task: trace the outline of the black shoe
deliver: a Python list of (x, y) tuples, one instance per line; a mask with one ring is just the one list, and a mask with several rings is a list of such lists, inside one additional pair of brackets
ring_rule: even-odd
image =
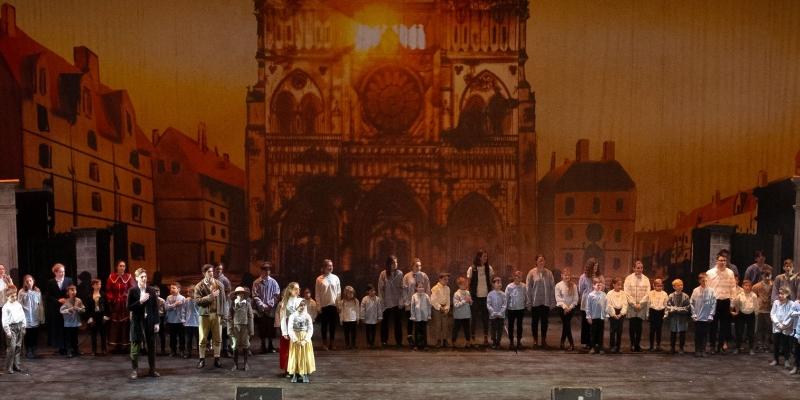
[(201, 358), (197, 366), (198, 369), (201, 369), (205, 367), (205, 359), (203, 358)]
[(161, 376), (160, 373), (156, 372), (155, 370), (151, 370), (148, 376), (155, 378), (157, 378)]
[(220, 358), (215, 358), (214, 365), (214, 367), (219, 368), (223, 368), (223, 365), (221, 363)]

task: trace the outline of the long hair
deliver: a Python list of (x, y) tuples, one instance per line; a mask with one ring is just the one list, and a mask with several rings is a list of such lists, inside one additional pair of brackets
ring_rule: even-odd
[(393, 255), (389, 255), (386, 260), (385, 265), (386, 278), (388, 279), (392, 278), (392, 266), (396, 261), (397, 263), (397, 257)]
[[(576, 286), (572, 280), (570, 280), (567, 284), (568, 290), (568, 294), (569, 296), (573, 296), (575, 291), (575, 286)], [(565, 268), (563, 269), (562, 270), (562, 277), (566, 275), (570, 275), (569, 269)]]
[(279, 308), (282, 310), (285, 310), (285, 308), (288, 303), (289, 299), (293, 298), (292, 297), (292, 288), (297, 287), (299, 292), (299, 284), (296, 282), (290, 282), (284, 290), (282, 296), (282, 298), (279, 304)]
[(481, 259), (484, 254), (487, 254), (487, 252), (483, 250), (478, 250), (473, 261), (473, 266), (480, 266), (482, 265), (486, 267), (490, 267), (489, 266), (488, 256), (486, 261), (485, 263), (481, 264)]
[[(341, 296), (342, 305), (343, 305), (347, 302), (353, 301), (357, 304), (359, 303), (358, 302), (354, 288), (351, 286), (347, 286), (343, 289), (342, 298)], [(349, 298), (348, 294), (352, 294), (352, 298), (353, 299)]]
[[(598, 277), (602, 275), (602, 274), (599, 268), (599, 262), (594, 258), (588, 258), (584, 266), (584, 273), (588, 279), (589, 278)], [(596, 264), (598, 265), (598, 269), (596, 274), (593, 273), (594, 265)]]

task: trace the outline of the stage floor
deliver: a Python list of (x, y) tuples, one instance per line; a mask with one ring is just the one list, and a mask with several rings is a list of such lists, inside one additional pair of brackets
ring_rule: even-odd
[[(692, 331), (687, 338), (686, 354), (682, 356), (648, 352), (630, 353), (626, 332), (623, 338), (623, 355), (589, 355), (580, 351), (568, 352), (557, 350), (560, 322), (551, 317), (549, 344), (557, 347), (550, 350), (530, 349), (531, 337), (527, 318), (523, 344), (528, 347), (520, 352), (486, 349), (472, 350), (432, 349), (428, 351), (414, 351), (409, 348), (366, 350), (363, 328), (359, 330), (359, 349), (321, 352), (319, 330), (315, 334), (317, 372), (311, 375), (309, 384), (289, 383), (279, 371), (277, 354), (250, 357), (250, 372), (230, 371), (233, 359), (223, 358), (224, 369), (213, 368), (213, 358), (209, 357), (203, 370), (196, 370), (197, 358), (188, 359), (158, 356), (156, 362), (161, 378), (143, 377), (136, 381), (129, 380), (130, 363), (127, 355), (90, 356), (89, 332), (81, 331), (81, 348), (87, 355), (73, 358), (54, 355), (47, 347), (40, 347), (40, 358), (35, 360), (22, 359), (25, 372), (0, 376), (3, 386), (2, 398), (29, 399), (53, 398), (62, 399), (234, 399), (237, 386), (261, 386), (282, 388), (285, 399), (476, 399), (551, 399), (551, 389), (557, 386), (602, 387), (602, 399), (795, 399), (800, 388), (800, 374), (792, 376), (782, 366), (770, 367), (771, 354), (718, 355), (697, 359), (693, 352)], [(146, 356), (140, 358), (140, 374), (146, 373)], [(337, 341), (343, 349), (343, 331), (337, 330)], [(579, 328), (574, 320), (573, 336), (579, 339)], [(252, 340), (253, 349), (258, 350), (257, 340)], [(643, 344), (647, 344), (646, 322)]]

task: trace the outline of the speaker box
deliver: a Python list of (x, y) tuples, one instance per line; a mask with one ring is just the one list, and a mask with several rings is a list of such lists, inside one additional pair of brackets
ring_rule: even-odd
[(551, 400), (602, 400), (601, 387), (553, 387), (552, 391)]
[(236, 399), (238, 400), (242, 399), (265, 400), (283, 400), (283, 388), (263, 387), (240, 387), (236, 386)]

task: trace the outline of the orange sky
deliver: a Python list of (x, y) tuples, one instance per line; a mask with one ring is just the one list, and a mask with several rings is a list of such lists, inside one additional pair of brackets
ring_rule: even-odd
[[(625, 166), (638, 186), (637, 230), (673, 226), (676, 213), (708, 202), (716, 189), (726, 196), (755, 185), (758, 171), (766, 170), (771, 180), (794, 173), (794, 157), (800, 146), (800, 1), (671, 1), (532, 0), (528, 32), (528, 78), (536, 92), (540, 176), (548, 171), (551, 151), (556, 151), (559, 165), (565, 157), (573, 158), (575, 142), (580, 138), (591, 139), (592, 158), (599, 159), (602, 141), (615, 139), (617, 159)], [(243, 166), (246, 86), (256, 83), (256, 26), (252, 0), (8, 0), (16, 8), (18, 25), (35, 39), (71, 61), (73, 46), (86, 45), (100, 56), (102, 81), (111, 87), (128, 89), (144, 132), (172, 126), (194, 137), (198, 121), (207, 122), (209, 143), (230, 154), (233, 162)]]

